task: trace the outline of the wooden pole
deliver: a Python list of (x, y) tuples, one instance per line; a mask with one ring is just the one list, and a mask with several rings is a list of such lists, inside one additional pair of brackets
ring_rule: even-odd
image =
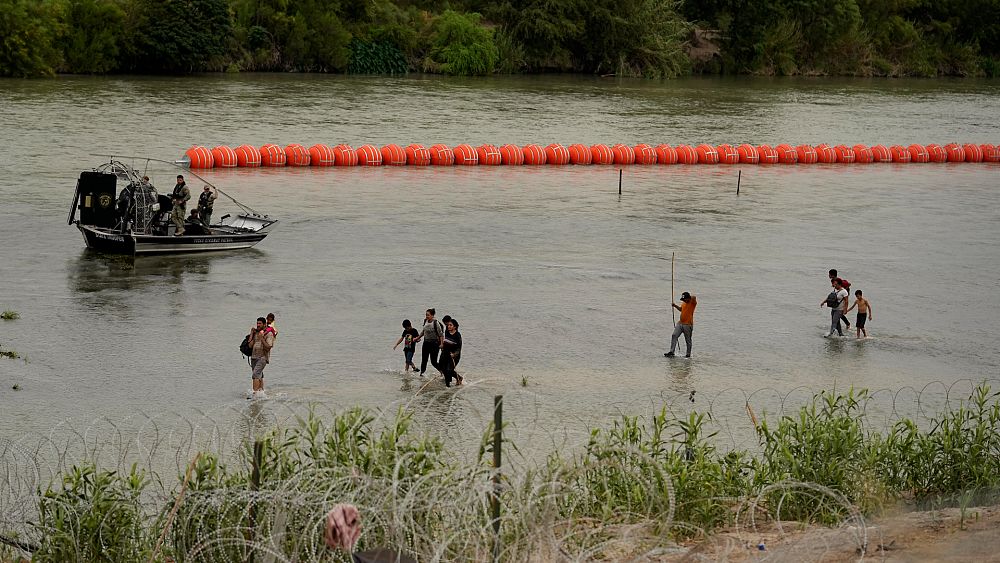
[(172, 525), (183, 499), (190, 480), (191, 474), (200, 457), (200, 452), (198, 452), (188, 465), (182, 485), (169, 515), (166, 523), (158, 539), (153, 552), (148, 560), (151, 563), (157, 559), (165, 539)]
[[(252, 464), (251, 483), (250, 482), (252, 495), (249, 508), (248, 539), (252, 543), (255, 538), (255, 530), (257, 517), (256, 494), (259, 491), (261, 478), (261, 471), (263, 452), (263, 442), (257, 439), (254, 443)], [(254, 559), (254, 552), (252, 546), (248, 556), (248, 563), (253, 563)]]
[(676, 253), (672, 252), (671, 261), (671, 302), (670, 307), (672, 315), (672, 321), (675, 328), (676, 326), (675, 311), (676, 311), (673, 305), (674, 303), (674, 290), (675, 254)]
[(492, 478), (491, 511), (492, 525), (494, 534), (493, 545), (493, 561), (497, 562), (500, 558), (500, 478), (502, 435), (502, 395), (496, 395), (494, 399), (493, 457), (494, 472)]
[(619, 172), (619, 191), (618, 195), (621, 196), (622, 194), (622, 169), (620, 169)]
[(738, 180), (737, 195), (741, 194), (740, 193), (741, 175), (741, 170), (739, 170), (738, 173)]

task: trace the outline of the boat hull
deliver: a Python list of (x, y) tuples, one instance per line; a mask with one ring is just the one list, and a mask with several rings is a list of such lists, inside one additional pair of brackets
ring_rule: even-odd
[(242, 249), (253, 247), (267, 236), (268, 232), (238, 233), (220, 232), (208, 235), (161, 236), (129, 233), (117, 233), (90, 226), (77, 224), (88, 248), (102, 253), (135, 255), (206, 252)]

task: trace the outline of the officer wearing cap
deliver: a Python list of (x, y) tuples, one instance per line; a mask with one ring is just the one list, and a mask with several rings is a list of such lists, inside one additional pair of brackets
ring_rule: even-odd
[(210, 226), (211, 215), (212, 215), (214, 203), (218, 196), (217, 192), (212, 190), (210, 186), (206, 184), (203, 188), (203, 192), (200, 194), (197, 207), (202, 221), (206, 227)]
[(179, 236), (183, 235), (185, 231), (184, 226), (186, 207), (186, 203), (191, 197), (190, 192), (186, 184), (182, 175), (178, 175), (176, 184), (171, 195), (173, 206), (171, 214), (171, 219), (176, 228), (175, 236)]

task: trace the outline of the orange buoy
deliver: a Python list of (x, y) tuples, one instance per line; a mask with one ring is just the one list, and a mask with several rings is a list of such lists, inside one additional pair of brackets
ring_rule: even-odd
[(284, 151), (286, 158), (286, 164), (289, 166), (294, 166), (298, 167), (310, 165), (310, 153), (300, 144), (290, 144), (285, 147)]
[(969, 143), (963, 145), (964, 154), (965, 158), (964, 161), (977, 163), (983, 161), (983, 152), (979, 145)]
[(406, 153), (403, 148), (395, 144), (388, 144), (381, 147), (380, 152), (381, 158), (383, 165), (394, 166), (403, 166), (407, 164), (407, 158)]
[(760, 159), (759, 152), (756, 146), (748, 144), (741, 144), (737, 149), (739, 156), (739, 162), (742, 164), (758, 164)]
[(358, 157), (356, 152), (350, 145), (344, 144), (339, 144), (333, 148), (335, 166), (356, 166), (358, 163)]
[(855, 153), (855, 162), (867, 164), (874, 162), (874, 156), (872, 150), (864, 144), (857, 144), (852, 147)]
[(735, 148), (728, 144), (719, 144), (716, 148), (720, 165), (721, 164), (735, 164), (739, 162), (739, 154)]
[(717, 151), (714, 146), (707, 144), (700, 144), (695, 149), (698, 158), (698, 162), (702, 164), (717, 164), (719, 160)]
[(948, 156), (944, 148), (937, 144), (931, 144), (925, 146), (929, 156), (930, 162), (937, 163), (942, 163), (947, 162)]
[(286, 163), (286, 156), (283, 150), (278, 146), (274, 144), (264, 144), (259, 150), (262, 167), (283, 167)]
[(590, 147), (592, 158), (592, 163), (598, 165), (611, 165), (614, 161), (614, 155), (612, 150), (607, 145), (601, 144), (595, 144)]
[(236, 153), (233, 149), (225, 145), (221, 145), (213, 148), (210, 151), (213, 158), (214, 167), (225, 168), (232, 168), (238, 165)]
[(992, 144), (981, 144), (980, 148), (983, 154), (983, 162), (1000, 162), (1000, 148)]
[(571, 164), (580, 165), (589, 165), (592, 161), (592, 154), (590, 148), (581, 144), (572, 144), (568, 148)]
[(405, 150), (407, 164), (413, 166), (426, 166), (431, 164), (431, 160), (430, 151), (422, 145), (418, 144), (409, 144)]
[(779, 156), (777, 150), (768, 145), (765, 144), (757, 146), (760, 157), (760, 164), (774, 164), (779, 162)]
[(658, 164), (669, 165), (678, 163), (678, 155), (676, 149), (667, 144), (660, 144), (655, 149)]
[(842, 144), (834, 147), (834, 149), (838, 163), (844, 163), (849, 164), (855, 162), (856, 156), (853, 149)]
[(611, 147), (611, 149), (613, 156), (613, 163), (616, 165), (630, 165), (635, 163), (635, 150), (630, 146), (622, 144), (616, 144)]
[(564, 165), (569, 163), (570, 157), (568, 149), (559, 144), (554, 143), (549, 145), (545, 149), (546, 163), (552, 165)]
[(259, 167), (261, 164), (261, 158), (258, 149), (250, 145), (244, 144), (236, 148), (235, 152), (237, 160), (237, 165), (240, 167)]
[(499, 149), (501, 156), (501, 164), (506, 165), (523, 165), (524, 161), (524, 155), (522, 150), (517, 145), (509, 144), (504, 144)]
[(524, 156), (524, 164), (529, 165), (542, 165), (546, 163), (546, 157), (544, 149), (535, 144), (528, 144), (521, 149)]
[(794, 164), (798, 162), (798, 154), (795, 148), (787, 144), (778, 144), (774, 148), (778, 155), (778, 162), (782, 164)]
[(817, 162), (827, 164), (836, 163), (837, 161), (836, 151), (826, 143), (823, 143), (814, 147), (817, 154)]
[(965, 155), (962, 147), (955, 143), (949, 143), (943, 147), (946, 153), (948, 162), (964, 162)]
[(801, 164), (813, 164), (818, 162), (818, 154), (816, 150), (813, 146), (806, 144), (802, 144), (795, 148), (797, 156), (797, 162)]
[(214, 164), (213, 156), (210, 150), (203, 146), (198, 146), (196, 145), (189, 148), (185, 153), (185, 155), (188, 159), (190, 168), (195, 169), (203, 169), (212, 168)]
[(431, 164), (437, 166), (450, 166), (454, 164), (455, 160), (455, 156), (453, 150), (445, 144), (435, 144), (429, 148)]
[(471, 166), (478, 165), (478, 152), (471, 145), (465, 144), (459, 144), (452, 149), (454, 156), (454, 163), (457, 165)]
[(650, 146), (646, 144), (638, 144), (633, 147), (633, 151), (635, 156), (635, 164), (644, 165), (649, 165), (657, 163), (657, 156), (655, 150)]
[(482, 165), (495, 166), (501, 164), (502, 160), (500, 151), (493, 145), (489, 144), (483, 144), (476, 148), (479, 164)]
[(892, 162), (892, 157), (891, 153), (888, 148), (883, 145), (879, 144), (877, 145), (873, 145), (871, 148), (873, 155), (874, 162), (881, 163)]
[(917, 144), (910, 144), (907, 148), (911, 158), (911, 162), (918, 163), (925, 163), (930, 162), (930, 155), (928, 150), (923, 145)]
[(678, 158), (678, 163), (687, 165), (698, 164), (698, 156), (695, 148), (688, 145), (682, 144), (675, 147)]
[(909, 151), (904, 147), (900, 145), (892, 145), (888, 149), (892, 159), (892, 162), (899, 163), (906, 163), (910, 162), (911, 158)]
[(326, 167), (333, 166), (335, 162), (335, 157), (332, 148), (325, 144), (315, 144), (308, 149), (310, 160), (310, 165), (318, 167)]
[(358, 158), (358, 165), (363, 166), (382, 166), (382, 156), (380, 151), (376, 146), (369, 144), (365, 144), (355, 149), (355, 152)]

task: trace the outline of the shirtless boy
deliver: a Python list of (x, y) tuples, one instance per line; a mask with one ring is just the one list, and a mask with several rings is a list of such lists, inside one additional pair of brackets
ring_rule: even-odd
[(868, 335), (865, 326), (867, 320), (871, 320), (871, 307), (869, 301), (864, 298), (861, 290), (855, 290), (855, 301), (847, 311), (849, 312), (857, 306), (857, 316), (855, 325), (857, 330), (857, 338), (861, 338), (862, 332), (867, 339)]

